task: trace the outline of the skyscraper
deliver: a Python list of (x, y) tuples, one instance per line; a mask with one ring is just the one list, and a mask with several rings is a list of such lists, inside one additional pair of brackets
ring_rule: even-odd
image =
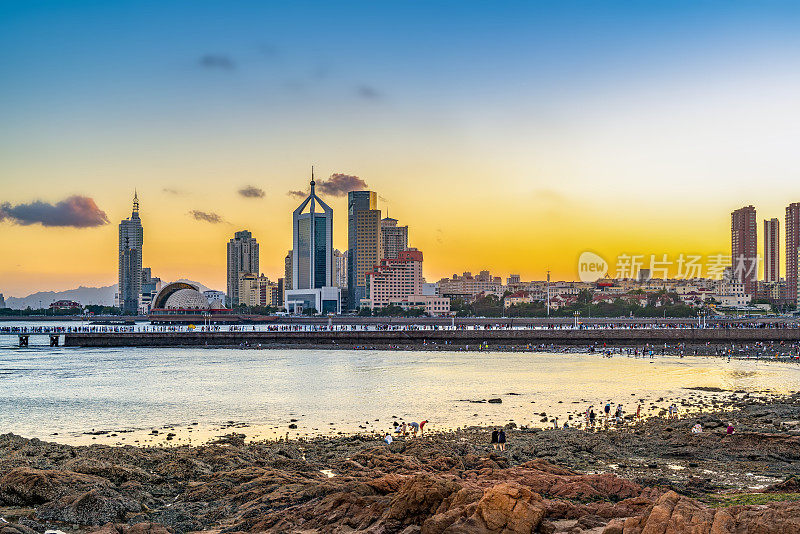
[(744, 284), (745, 293), (750, 296), (755, 295), (758, 273), (757, 236), (756, 211), (753, 206), (746, 206), (731, 213), (731, 256), (733, 276), (736, 281)]
[(333, 236), (333, 210), (316, 195), (313, 167), (309, 195), (294, 211), (292, 217), (293, 236), (291, 290), (286, 290), (285, 303), (287, 311), (293, 312), (313, 308), (320, 313), (340, 313), (340, 290), (334, 286)]
[[(315, 183), (312, 170), (311, 190), (309, 195), (293, 213), (292, 219), (293, 227), (293, 248), (292, 289), (314, 289), (333, 286), (333, 248), (332, 244), (333, 210), (315, 194)], [(321, 212), (317, 212), (317, 207), (321, 208)]]
[(229, 306), (235, 306), (239, 304), (239, 283), (240, 275), (244, 273), (259, 273), (259, 246), (255, 238), (252, 237), (251, 232), (244, 230), (235, 233), (234, 237), (227, 243), (227, 297)]
[(764, 282), (778, 282), (780, 279), (780, 252), (779, 221), (776, 217), (769, 220), (764, 220)]
[(361, 304), (361, 300), (369, 297), (365, 273), (371, 271), (380, 261), (381, 251), (381, 214), (377, 207), (377, 194), (372, 191), (350, 191), (348, 197), (348, 308), (357, 310)]
[(138, 194), (135, 192), (131, 217), (120, 221), (119, 228), (118, 279), (119, 306), (124, 314), (138, 314), (139, 302), (142, 285), (142, 256), (143, 230), (139, 214), (139, 207)]
[(381, 259), (396, 259), (400, 252), (408, 249), (408, 226), (397, 226), (398, 220), (388, 217), (381, 220), (382, 255)]
[(800, 202), (795, 202), (786, 207), (785, 214), (785, 221), (786, 279), (786, 299), (791, 302), (797, 303), (800, 290), (798, 286), (798, 270), (800, 266), (798, 263), (798, 254), (800, 250)]

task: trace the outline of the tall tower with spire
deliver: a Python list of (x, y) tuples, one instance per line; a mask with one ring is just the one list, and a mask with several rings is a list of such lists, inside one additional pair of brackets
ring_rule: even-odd
[(315, 188), (314, 170), (312, 165), (310, 187), (310, 194), (293, 213), (292, 219), (293, 229), (292, 289), (315, 289), (329, 286), (333, 286), (333, 253), (332, 238), (333, 222), (333, 210), (316, 195)]
[(118, 262), (119, 266), (118, 299), (120, 307), (124, 314), (138, 314), (140, 296), (142, 291), (142, 256), (143, 230), (139, 214), (139, 205), (138, 192), (135, 191), (132, 212), (130, 218), (124, 219), (119, 223), (119, 245)]
[(304, 309), (313, 308), (318, 312), (339, 313), (341, 303), (340, 290), (334, 283), (333, 236), (333, 209), (317, 196), (315, 188), (314, 170), (312, 166), (309, 196), (292, 213), (293, 242), (291, 257), (292, 266), (291, 275), (291, 285), (286, 288), (286, 307), (291, 311), (297, 310), (298, 306)]

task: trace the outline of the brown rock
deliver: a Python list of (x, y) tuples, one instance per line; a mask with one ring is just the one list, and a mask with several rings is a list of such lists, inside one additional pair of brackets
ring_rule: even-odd
[(387, 519), (398, 521), (404, 524), (420, 524), (429, 517), (435, 514), (442, 502), (448, 497), (461, 489), (461, 485), (454, 482), (436, 478), (426, 475), (420, 475), (409, 478), (398, 491), (391, 503), (387, 515)]
[(137, 503), (123, 497), (118, 493), (109, 489), (93, 489), (82, 494), (74, 494), (62, 497), (43, 506), (37, 511), (37, 517), (43, 520), (94, 526), (103, 525), (110, 522), (120, 522), (125, 520), (128, 512), (141, 512), (141, 506)]
[(534, 531), (540, 525), (545, 513), (545, 507), (540, 496), (517, 484), (507, 484), (503, 483), (492, 487), (485, 491), (483, 498), (477, 503), (476, 510), (472, 517), (489, 532), (506, 533), (523, 533), (528, 534)]
[(602, 534), (623, 534), (624, 521), (621, 519), (613, 519), (608, 523), (604, 529)]
[(170, 530), (162, 525), (154, 523), (145, 522), (131, 525), (125, 524), (118, 524), (108, 523), (98, 529), (91, 531), (94, 534), (171, 534)]
[(25, 467), (21, 467), (10, 471), (0, 478), (0, 503), (15, 506), (38, 505), (68, 494), (79, 492), (84, 492), (90, 489), (110, 486), (108, 481), (99, 477), (67, 471), (57, 470), (39, 470)]

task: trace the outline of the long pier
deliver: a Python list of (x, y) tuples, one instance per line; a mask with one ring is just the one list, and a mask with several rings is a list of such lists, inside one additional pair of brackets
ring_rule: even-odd
[(362, 346), (375, 347), (423, 347), (427, 345), (451, 345), (455, 348), (476, 348), (480, 345), (496, 346), (559, 345), (602, 345), (629, 346), (690, 344), (735, 345), (767, 342), (800, 343), (800, 328), (602, 328), (568, 329), (525, 328), (511, 329), (440, 329), (347, 330), (189, 331), (139, 332), (116, 332), (112, 333), (84, 332), (63, 334), (65, 347), (135, 347), (232, 346), (350, 348)]

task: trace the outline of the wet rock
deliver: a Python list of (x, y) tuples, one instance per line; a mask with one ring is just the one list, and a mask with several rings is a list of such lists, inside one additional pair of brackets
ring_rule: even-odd
[(91, 534), (171, 534), (170, 530), (165, 527), (165, 526), (149, 522), (140, 522), (133, 524), (115, 524), (109, 523), (96, 530)]
[(39, 534), (39, 532), (25, 525), (20, 523), (16, 524), (6, 523), (0, 523), (0, 534)]
[(109, 481), (99, 477), (68, 471), (56, 470), (41, 470), (24, 467), (11, 470), (0, 478), (0, 503), (13, 506), (25, 506), (42, 504), (67, 494), (86, 491), (92, 488), (106, 487), (110, 486)]
[(37, 517), (41, 520), (95, 526), (103, 525), (110, 522), (120, 522), (125, 520), (127, 512), (140, 512), (142, 507), (138, 503), (122, 496), (114, 490), (108, 489), (94, 489), (82, 494), (76, 494), (62, 497), (43, 506), (37, 511)]
[(488, 398), (488, 403), (493, 403), (497, 404), (502, 403), (502, 399), (500, 398), (490, 398), (489, 400)]

